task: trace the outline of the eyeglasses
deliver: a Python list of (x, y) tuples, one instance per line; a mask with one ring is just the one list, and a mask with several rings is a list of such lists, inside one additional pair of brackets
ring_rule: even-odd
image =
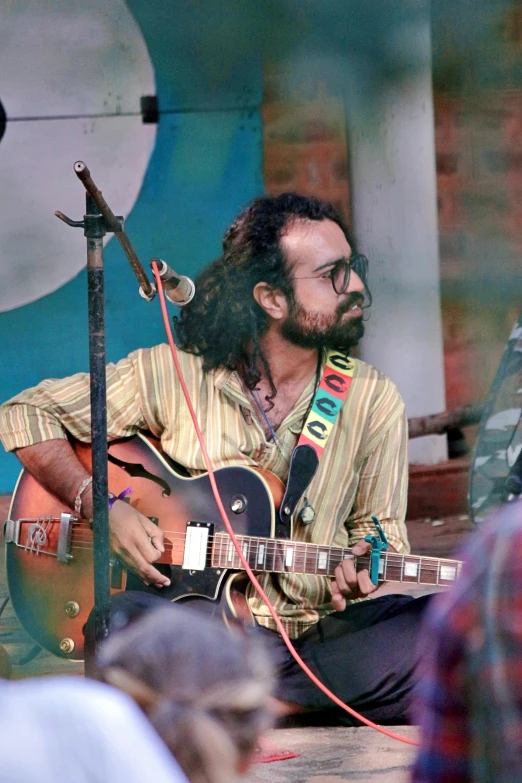
[[(368, 269), (369, 263), (367, 257), (362, 254), (356, 254), (347, 261), (343, 258), (336, 262), (330, 271), (321, 277), (330, 279), (334, 290), (337, 295), (341, 295), (345, 293), (349, 286), (352, 269), (361, 280), (364, 286), (366, 294), (370, 299), (370, 295), (367, 283), (368, 279)], [(316, 276), (308, 277), (295, 277), (294, 280), (305, 279), (320, 279)]]

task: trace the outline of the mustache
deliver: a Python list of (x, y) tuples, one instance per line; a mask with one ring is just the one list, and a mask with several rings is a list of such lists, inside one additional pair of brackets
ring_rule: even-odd
[(337, 312), (339, 316), (340, 316), (347, 312), (356, 304), (362, 307), (366, 298), (358, 292), (350, 292), (345, 301), (339, 307)]

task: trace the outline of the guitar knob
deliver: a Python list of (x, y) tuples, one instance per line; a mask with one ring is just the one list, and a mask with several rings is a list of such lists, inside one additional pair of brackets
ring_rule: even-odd
[(237, 514), (241, 514), (246, 510), (247, 506), (247, 499), (242, 495), (237, 495), (232, 498), (230, 507), (233, 513)]
[(59, 644), (60, 651), (66, 654), (72, 653), (75, 647), (74, 641), (70, 638), (66, 637), (61, 640)]
[(80, 608), (79, 604), (75, 601), (67, 601), (65, 608), (65, 612), (69, 618), (74, 618), (79, 614)]

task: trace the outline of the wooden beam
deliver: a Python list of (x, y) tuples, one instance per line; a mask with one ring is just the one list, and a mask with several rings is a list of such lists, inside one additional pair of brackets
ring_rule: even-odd
[(410, 439), (421, 437), (427, 435), (446, 433), (449, 429), (465, 427), (479, 423), (484, 408), (484, 404), (469, 404), (464, 406), (437, 414), (420, 417), (411, 418), (408, 420), (409, 434)]

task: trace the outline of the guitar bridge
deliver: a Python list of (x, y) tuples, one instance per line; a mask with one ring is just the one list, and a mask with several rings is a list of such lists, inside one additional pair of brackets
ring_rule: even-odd
[(193, 571), (204, 571), (207, 565), (208, 545), (210, 536), (213, 530), (213, 524), (191, 521), (187, 525), (182, 569)]
[(21, 520), (13, 520), (9, 519), (5, 521), (4, 532), (4, 539), (6, 544), (11, 543), (18, 545), (20, 536), (20, 524)]
[[(5, 543), (23, 547), (26, 550), (38, 554), (43, 551), (48, 542), (48, 538), (50, 527), (58, 522), (57, 518), (45, 517), (36, 519), (22, 518), (15, 520), (7, 519), (4, 528), (4, 537)], [(58, 562), (67, 563), (73, 558), (71, 551), (71, 544), (73, 525), (78, 521), (76, 517), (69, 513), (64, 512), (60, 516), (58, 538), (56, 548), (56, 555)], [(21, 532), (23, 523), (27, 526), (27, 535), (25, 543), (21, 543)], [(53, 552), (46, 552), (47, 555)]]

